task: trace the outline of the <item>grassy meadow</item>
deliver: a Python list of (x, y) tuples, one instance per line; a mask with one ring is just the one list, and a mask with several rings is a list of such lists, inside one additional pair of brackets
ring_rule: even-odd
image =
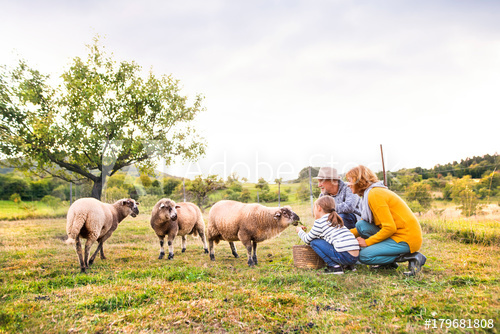
[(40, 218), (61, 217), (65, 217), (69, 206), (68, 202), (59, 207), (53, 208), (39, 201), (27, 202), (16, 203), (12, 201), (0, 200), (0, 220), (20, 220), (32, 218)]
[[(127, 217), (104, 246), (107, 260), (97, 259), (87, 274), (80, 274), (74, 246), (65, 245), (65, 218), (0, 221), (0, 333), (196, 333), (200, 332), (229, 333), (409, 333), (483, 332), (498, 333), (500, 328), (500, 247), (498, 229), (494, 229), (497, 238), (485, 244), (477, 240), (465, 242), (423, 223), (425, 234), (422, 251), (428, 259), (422, 273), (415, 277), (403, 276), (404, 267), (389, 271), (377, 271), (358, 264), (358, 270), (341, 275), (325, 275), (321, 271), (299, 269), (293, 266), (292, 245), (301, 244), (292, 227), (286, 230), (277, 238), (260, 243), (258, 249), (259, 265), (250, 269), (246, 263), (246, 252), (240, 243), (236, 243), (241, 258), (233, 258), (228, 243), (222, 241), (215, 249), (216, 261), (212, 262), (203, 252), (201, 240), (188, 237), (187, 252), (181, 253), (180, 240), (175, 241), (175, 256), (173, 260), (158, 260), (159, 246), (157, 238), (149, 224), (149, 215), (142, 214), (135, 218)], [(292, 206), (306, 225), (312, 226), (310, 205), (304, 204)], [(446, 322), (440, 323), (440, 319), (471, 320), (469, 328), (447, 328)], [(474, 328), (474, 320), (490, 320), (485, 328)], [(436, 319), (435, 328), (432, 323), (426, 321)]]

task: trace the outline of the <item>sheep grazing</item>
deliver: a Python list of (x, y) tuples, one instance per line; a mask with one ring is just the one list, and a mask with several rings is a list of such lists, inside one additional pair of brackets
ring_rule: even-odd
[[(132, 199), (122, 199), (112, 204), (107, 204), (93, 198), (82, 198), (75, 201), (68, 210), (66, 231), (68, 236), (66, 243), (71, 244), (75, 243), (76, 250), (80, 264), (81, 272), (85, 272), (93, 262), (98, 252), (100, 252), (101, 259), (106, 259), (103, 250), (103, 244), (111, 235), (116, 229), (121, 221), (129, 215), (136, 217), (139, 213), (137, 206), (140, 204)], [(98, 241), (98, 246), (95, 252), (89, 260), (90, 248), (95, 241)], [(82, 249), (80, 241), (80, 237), (87, 239), (85, 246), (85, 256), (82, 255)]]
[(241, 241), (247, 250), (248, 256), (248, 265), (253, 266), (258, 264), (256, 252), (257, 243), (277, 236), (290, 225), (298, 225), (300, 219), (298, 215), (292, 211), (290, 207), (286, 206), (281, 208), (270, 208), (257, 204), (246, 204), (229, 200), (224, 200), (216, 203), (210, 210), (207, 231), (207, 237), (209, 242), (210, 258), (213, 262), (215, 260), (214, 251), (214, 242), (218, 244), (220, 240), (228, 241), (233, 255), (237, 258), (238, 256), (234, 245), (234, 241)]
[(164, 247), (164, 237), (168, 236), (167, 240), (169, 250), (168, 261), (174, 257), (173, 242), (174, 238), (178, 235), (182, 237), (182, 252), (186, 251), (186, 235), (192, 235), (195, 237), (200, 236), (202, 241), (205, 253), (208, 253), (205, 235), (205, 226), (201, 211), (198, 206), (189, 202), (175, 203), (173, 200), (164, 198), (157, 202), (152, 211), (151, 226), (159, 238), (160, 246), (160, 252), (159, 259), (163, 258), (165, 254)]

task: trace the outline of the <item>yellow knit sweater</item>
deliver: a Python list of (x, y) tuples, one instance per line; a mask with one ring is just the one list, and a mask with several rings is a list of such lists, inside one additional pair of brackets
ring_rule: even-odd
[[(379, 232), (365, 240), (368, 246), (378, 243), (388, 238), (392, 239), (398, 243), (402, 241), (408, 243), (411, 252), (415, 252), (419, 250), (423, 242), (421, 227), (416, 217), (404, 201), (396, 193), (384, 188), (377, 187), (371, 189), (368, 195), (368, 203), (373, 215), (375, 225), (381, 228)], [(360, 235), (355, 228), (350, 230), (357, 238)]]

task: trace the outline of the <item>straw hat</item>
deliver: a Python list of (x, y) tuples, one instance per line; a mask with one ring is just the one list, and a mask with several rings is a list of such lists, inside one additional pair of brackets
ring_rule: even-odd
[(321, 167), (319, 171), (318, 176), (313, 178), (314, 179), (323, 179), (336, 180), (340, 180), (340, 178), (337, 173), (337, 171), (335, 168), (329, 167)]

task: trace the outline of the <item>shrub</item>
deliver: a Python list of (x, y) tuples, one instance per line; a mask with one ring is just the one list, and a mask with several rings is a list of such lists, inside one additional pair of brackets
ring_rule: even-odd
[(151, 210), (154, 206), (161, 198), (161, 196), (151, 195), (143, 195), (145, 196), (141, 196), (138, 198), (138, 202), (139, 202), (141, 207), (145, 210)]
[(20, 204), (21, 202), (21, 196), (17, 193), (12, 194), (9, 198), (9, 200), (17, 204)]
[(55, 208), (61, 205), (62, 202), (60, 198), (55, 197), (51, 195), (45, 195), (41, 200), (41, 202), (47, 205), (52, 208)]
[(51, 195), (60, 199), (64, 201), (65, 200), (67, 199), (67, 192), (69, 196), (69, 194), (68, 187), (64, 185), (61, 185), (57, 187), (52, 191)]
[(109, 188), (108, 186), (105, 191), (105, 197), (107, 202), (115, 202), (120, 199), (129, 197), (129, 195), (126, 190), (117, 187), (113, 187)]
[(163, 190), (164, 194), (168, 197), (169, 196), (175, 191), (176, 187), (180, 184), (182, 184), (182, 181), (178, 179), (172, 178), (165, 178), (163, 182)]

